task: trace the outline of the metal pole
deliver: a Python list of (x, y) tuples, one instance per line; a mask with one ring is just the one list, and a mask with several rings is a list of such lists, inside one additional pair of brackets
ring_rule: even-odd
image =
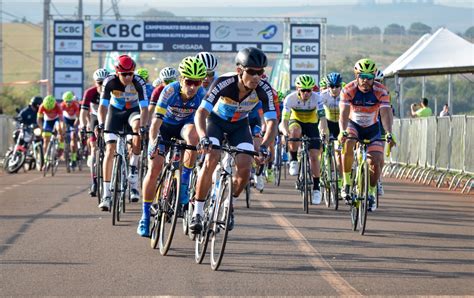
[(454, 114), (454, 110), (452, 104), (452, 76), (450, 73), (448, 76), (448, 107), (450, 108), (450, 112), (452, 116)]
[(399, 96), (400, 104), (400, 118), (406, 117), (405, 116), (403, 100), (403, 82), (403, 78), (399, 78), (400, 82), (399, 84), (400, 86)]
[[(49, 66), (50, 68), (49, 61), (49, 26), (50, 4), (50, 0), (44, 0), (43, 23), (43, 59), (41, 79), (48, 79), (48, 84), (51, 84), (50, 80)], [(46, 84), (41, 85), (41, 94), (43, 97), (46, 96), (49, 91)]]
[[(103, 67), (103, 53), (101, 52), (99, 52), (98, 57), (98, 66), (99, 68)], [(100, 0), (100, 7), (99, 20), (103, 21), (103, 0)]]
[(83, 0), (77, 0), (79, 1), (78, 4), (78, 19), (81, 20), (82, 20), (83, 16)]
[(421, 97), (424, 98), (425, 96), (425, 84), (426, 78), (424, 75), (422, 78), (422, 93)]
[(3, 0), (0, 0), (0, 94), (3, 90), (2, 91), (3, 82), (3, 24), (2, 26), (3, 22), (2, 16), (3, 14), (3, 7), (2, 9), (3, 4)]

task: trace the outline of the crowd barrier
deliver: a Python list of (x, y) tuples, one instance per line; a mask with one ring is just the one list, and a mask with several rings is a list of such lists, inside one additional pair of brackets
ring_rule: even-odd
[(474, 116), (461, 115), (448, 117), (434, 117), (407, 119), (394, 119), (393, 132), (397, 139), (397, 146), (392, 149), (391, 157), (386, 157), (383, 175), (392, 177), (410, 179), (415, 182), (428, 185), (434, 183), (438, 188), (447, 187), (451, 190), (456, 190), (459, 186), (462, 193), (469, 193), (474, 183)]
[(9, 147), (12, 143), (13, 142), (12, 137), (12, 132), (13, 132), (15, 128), (15, 124), (13, 120), (13, 117), (6, 115), (0, 115), (0, 160), (2, 160)]

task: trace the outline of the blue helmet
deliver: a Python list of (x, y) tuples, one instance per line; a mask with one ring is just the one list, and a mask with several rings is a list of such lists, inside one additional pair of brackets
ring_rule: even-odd
[(326, 76), (328, 83), (328, 85), (341, 85), (342, 81), (342, 77), (340, 73), (334, 72), (330, 73)]

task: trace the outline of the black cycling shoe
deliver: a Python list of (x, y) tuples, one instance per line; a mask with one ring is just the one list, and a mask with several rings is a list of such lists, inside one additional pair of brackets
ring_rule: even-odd
[(229, 216), (229, 222), (227, 226), (228, 231), (232, 231), (234, 228), (234, 222), (235, 224), (234, 218), (234, 214), (233, 210), (232, 210)]
[(189, 228), (192, 233), (197, 234), (201, 232), (202, 230), (202, 219), (201, 215), (197, 214), (197, 215), (192, 217), (191, 224), (190, 222)]
[(97, 195), (97, 185), (98, 184), (95, 183), (91, 184), (89, 193), (91, 197), (96, 197)]

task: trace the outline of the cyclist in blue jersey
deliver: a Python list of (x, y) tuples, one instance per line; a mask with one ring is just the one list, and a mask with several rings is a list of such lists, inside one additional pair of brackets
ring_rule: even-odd
[(218, 60), (217, 59), (212, 53), (206, 52), (201, 52), (196, 55), (196, 59), (197, 58), (203, 61), (207, 69), (207, 73), (202, 85), (206, 91), (208, 91), (211, 85), (215, 80), (217, 76), (216, 75), (216, 69), (218, 64)]
[[(273, 92), (269, 83), (261, 79), (267, 65), (267, 56), (259, 49), (250, 47), (241, 49), (236, 56), (237, 73), (220, 76), (212, 85), (196, 113), (195, 120), (197, 132), (200, 138), (200, 144), (203, 151), (206, 155), (204, 164), (199, 174), (196, 188), (195, 207), (189, 229), (194, 233), (199, 233), (202, 229), (202, 217), (204, 212), (203, 207), (212, 182), (210, 178), (220, 159), (220, 150), (212, 149), (211, 144), (220, 146), (226, 133), (228, 144), (246, 150), (255, 150), (249, 128), (248, 113), (261, 101), (267, 128), (260, 149), (259, 163), (263, 163), (268, 155), (268, 147), (275, 135), (276, 121), (277, 116), (273, 100)], [(233, 196), (234, 200), (238, 197), (248, 182), (252, 160), (252, 156), (245, 154), (237, 154), (235, 158), (236, 171), (235, 176), (235, 184)], [(230, 231), (234, 227), (233, 210), (231, 210), (229, 227)]]
[[(199, 59), (192, 57), (185, 57), (179, 66), (179, 70), (181, 74), (179, 81), (174, 82), (166, 86), (161, 93), (155, 109), (155, 117), (152, 122), (149, 135), (150, 141), (150, 149), (154, 148), (159, 134), (159, 139), (169, 141), (173, 138), (185, 140), (187, 144), (194, 146), (198, 144), (199, 140), (194, 123), (194, 115), (205, 95), (205, 90), (201, 87), (202, 81), (206, 75), (206, 68), (203, 62)], [(141, 236), (147, 237), (149, 235), (150, 213), (150, 207), (154, 197), (156, 188), (156, 182), (163, 167), (166, 148), (161, 147), (158, 153), (151, 151), (149, 152), (150, 156), (148, 160), (148, 170), (143, 183), (143, 204), (142, 215), (136, 232)], [(180, 201), (181, 207), (189, 202), (188, 194), (188, 187), (190, 176), (196, 160), (197, 152), (187, 150), (184, 155), (182, 176), (181, 180)]]
[[(103, 91), (101, 95), (98, 111), (98, 124), (97, 129), (100, 134), (104, 129), (108, 131), (122, 131), (138, 133), (142, 136), (147, 133), (148, 103), (145, 87), (145, 81), (139, 76), (134, 74), (135, 67), (135, 63), (133, 59), (126, 55), (120, 55), (115, 62), (115, 67), (116, 73), (108, 76), (103, 82)], [(116, 143), (117, 137), (115, 134), (107, 133), (103, 135), (106, 143), (106, 149), (103, 166), (104, 190), (104, 195), (98, 207), (103, 211), (109, 211), (111, 204), (110, 180), (111, 180), (114, 155), (116, 150)], [(140, 137), (134, 136), (132, 140), (132, 153), (130, 159), (130, 173), (129, 180), (131, 192), (131, 201), (136, 203), (139, 199), (138, 182), (138, 172), (137, 168), (140, 155)]]

